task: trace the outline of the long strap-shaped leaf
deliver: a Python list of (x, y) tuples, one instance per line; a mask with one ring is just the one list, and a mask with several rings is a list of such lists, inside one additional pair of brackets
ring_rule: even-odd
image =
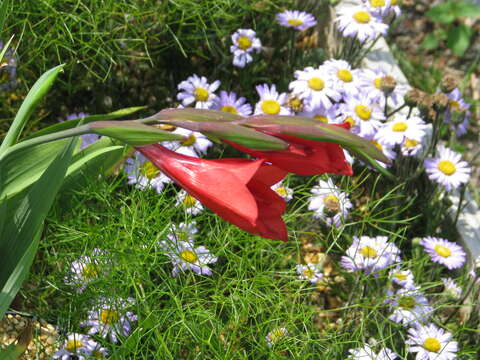
[[(24, 260), (30, 249), (62, 184), (72, 157), (76, 139), (73, 137), (37, 181), (20, 196), (18, 201), (9, 200), (7, 208), (3, 213), (3, 230), (0, 236), (0, 253), (2, 257), (0, 264), (0, 317), (1, 319), (10, 304), (19, 288), (23, 277), (18, 275), (12, 284), (12, 277), (21, 270), (24, 275), (31, 264)], [(2, 205), (3, 210), (6, 206)]]
[(0, 147), (0, 154), (4, 152), (9, 147), (16, 143), (26, 123), (35, 109), (40, 100), (43, 98), (50, 88), (61, 70), (63, 69), (64, 65), (60, 65), (47, 71), (37, 80), (27, 95), (21, 106)]

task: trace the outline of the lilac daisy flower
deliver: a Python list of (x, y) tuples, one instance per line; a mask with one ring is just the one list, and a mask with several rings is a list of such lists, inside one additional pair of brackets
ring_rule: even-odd
[(161, 241), (159, 244), (165, 252), (165, 256), (170, 258), (174, 266), (172, 272), (172, 276), (176, 277), (180, 272), (184, 272), (188, 270), (193, 270), (195, 273), (203, 275), (212, 275), (212, 272), (208, 265), (209, 264), (217, 262), (218, 258), (211, 254), (207, 248), (203, 246), (195, 247), (193, 241)]
[(108, 272), (112, 264), (111, 260), (108, 258), (108, 254), (103, 250), (95, 248), (89, 256), (82, 256), (71, 263), (70, 272), (64, 279), (65, 283), (69, 285), (77, 286), (77, 292), (83, 292), (89, 283), (93, 282), (99, 278), (101, 274)]
[(322, 105), (318, 106), (313, 106), (310, 104), (305, 104), (304, 111), (298, 114), (300, 116), (311, 118), (319, 121), (323, 123), (339, 123), (338, 117), (339, 107), (336, 103), (327, 109)]
[(432, 261), (446, 266), (450, 270), (462, 267), (464, 265), (466, 258), (466, 254), (461, 246), (442, 238), (432, 237), (423, 237), (420, 243), (424, 248), (424, 249), (430, 256)]
[(253, 59), (250, 53), (254, 51), (260, 52), (261, 48), (261, 43), (260, 39), (256, 37), (255, 31), (251, 29), (238, 29), (231, 37), (233, 44), (230, 48), (231, 53), (234, 55), (233, 64), (235, 66), (243, 68), (246, 64), (251, 63)]
[(444, 294), (449, 297), (453, 299), (459, 299), (462, 293), (462, 288), (451, 278), (443, 278), (439, 279), (441, 280), (444, 286)]
[(429, 158), (425, 159), (424, 165), (429, 178), (431, 180), (443, 186), (447, 192), (457, 188), (462, 184), (466, 183), (469, 181), (471, 170), (467, 162), (461, 160), (461, 154), (455, 152), (448, 148), (445, 148), (443, 145), (438, 148), (438, 156), (435, 158)]
[(203, 211), (204, 209), (203, 205), (194, 197), (186, 192), (186, 191), (182, 189), (182, 190), (177, 193), (176, 202), (176, 206), (178, 206), (182, 207), (186, 214), (193, 215), (197, 215)]
[(325, 69), (335, 81), (334, 88), (338, 90), (343, 94), (353, 95), (357, 94), (360, 90), (361, 83), (359, 75), (359, 70), (353, 70), (350, 64), (344, 60), (331, 59), (324, 62), (321, 67)]
[(259, 114), (276, 115), (291, 115), (291, 111), (286, 106), (288, 96), (287, 93), (278, 93), (274, 84), (270, 88), (267, 84), (264, 84), (256, 86), (256, 90), (260, 97), (260, 101), (256, 104), (255, 109), (255, 115)]
[(302, 265), (300, 264), (296, 266), (296, 270), (301, 280), (307, 280), (314, 284), (318, 283), (323, 277), (324, 276), (321, 270), (318, 266), (319, 265), (315, 264), (309, 263), (311, 264)]
[(388, 237), (384, 236), (369, 237), (365, 236), (358, 237), (354, 236), (352, 245), (346, 250), (346, 255), (341, 257), (341, 265), (349, 271), (362, 271), (366, 274), (371, 274), (379, 271), (399, 261), (400, 261), (400, 251), (393, 242), (388, 242)]
[(288, 334), (288, 330), (285, 328), (275, 328), (267, 334), (266, 339), (268, 347), (271, 347), (276, 344), (280, 342), (286, 338)]
[(404, 143), (405, 139), (415, 140), (420, 143), (426, 134), (425, 130), (426, 124), (420, 117), (412, 117), (408, 119), (402, 117), (398, 117), (384, 124), (379, 130), (375, 136), (375, 139), (384, 144), (387, 144), (391, 146)]
[(356, 37), (360, 42), (364, 42), (369, 39), (372, 40), (376, 39), (379, 35), (386, 35), (388, 29), (388, 25), (383, 23), (381, 18), (370, 13), (367, 8), (362, 6), (360, 7), (344, 7), (338, 11), (338, 17), (333, 21), (338, 22), (338, 28), (345, 37)]
[(408, 330), (408, 339), (404, 342), (409, 346), (408, 351), (412, 353), (416, 353), (416, 359), (423, 360), (452, 360), (457, 358), (458, 345), (457, 341), (452, 341), (452, 334), (432, 324), (428, 325), (419, 325)]
[(166, 236), (168, 240), (173, 241), (171, 242), (178, 241), (193, 241), (195, 235), (198, 231), (195, 221), (189, 221), (188, 223), (182, 222), (178, 224), (172, 224), (169, 231)]
[(162, 143), (163, 146), (171, 150), (184, 155), (194, 157), (199, 157), (206, 154), (209, 147), (214, 144), (203, 134), (199, 132), (195, 132), (190, 130), (178, 127), (171, 133), (183, 136), (186, 139), (182, 141), (167, 141)]
[(126, 160), (124, 170), (127, 175), (128, 184), (135, 184), (135, 187), (141, 190), (151, 188), (155, 189), (160, 194), (163, 190), (165, 185), (172, 182), (172, 180), (161, 172), (155, 165), (139, 152), (135, 152), (133, 156)]
[(290, 188), (283, 183), (283, 181), (281, 181), (277, 183), (273, 185), (272, 185), (271, 189), (273, 190), (279, 195), (287, 202), (291, 200), (293, 197), (293, 189)]
[(86, 360), (91, 358), (93, 351), (98, 349), (102, 349), (102, 351), (106, 351), (106, 349), (100, 347), (98, 343), (86, 335), (75, 333), (71, 333), (67, 338), (62, 348), (54, 354), (52, 358), (55, 359), (67, 360), (69, 359)]
[(389, 274), (389, 278), (391, 279), (393, 283), (403, 288), (407, 289), (411, 289), (415, 287), (416, 287), (412, 271), (408, 269), (406, 270), (401, 270), (399, 266), (395, 267), (397, 268), (391, 270)]
[(182, 101), (182, 106), (187, 106), (195, 102), (195, 108), (204, 109), (210, 109), (213, 103), (217, 96), (213, 93), (217, 90), (221, 83), (217, 80), (210, 85), (205, 77), (200, 77), (195, 74), (183, 81), (178, 85), (178, 89), (182, 91), (177, 94), (177, 98)]
[(124, 310), (133, 303), (133, 299), (122, 300), (101, 298), (98, 304), (94, 310), (88, 312), (88, 320), (81, 323), (81, 327), (91, 327), (88, 331), (88, 335), (98, 334), (104, 338), (109, 340), (114, 343), (119, 343), (119, 337), (126, 337), (131, 333), (132, 327), (132, 323), (136, 322), (138, 318), (134, 313)]
[(393, 352), (393, 351), (386, 347), (381, 348), (379, 352), (377, 353), (372, 349), (370, 345), (365, 344), (363, 348), (351, 349), (349, 351), (350, 355), (348, 360), (394, 360), (399, 356)]
[(315, 18), (312, 14), (306, 12), (295, 10), (285, 10), (285, 11), (276, 15), (276, 19), (281, 26), (293, 28), (297, 30), (305, 30), (318, 24)]
[(214, 102), (213, 109), (238, 115), (245, 117), (251, 116), (252, 112), (252, 106), (246, 102), (246, 98), (242, 97), (237, 98), (237, 94), (235, 92), (231, 92), (221, 91), (219, 96)]
[(391, 320), (397, 323), (403, 324), (405, 326), (411, 326), (416, 324), (419, 322), (424, 322), (431, 316), (433, 309), (429, 304), (427, 298), (420, 292), (418, 287), (409, 289), (405, 288), (401, 288), (394, 292), (389, 290), (387, 294), (389, 299), (385, 300), (393, 311), (389, 318)]
[(378, 130), (382, 125), (381, 121), (385, 120), (385, 115), (378, 105), (371, 100), (366, 93), (362, 93), (362, 95), (356, 96), (348, 96), (344, 98), (345, 102), (342, 106), (340, 112), (346, 121), (347, 118), (351, 119), (351, 132), (362, 137), (371, 137), (375, 135)]

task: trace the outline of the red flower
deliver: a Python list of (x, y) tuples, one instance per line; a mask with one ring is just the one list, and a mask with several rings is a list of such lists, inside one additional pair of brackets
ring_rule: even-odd
[[(224, 141), (241, 151), (257, 158), (262, 158), (283, 170), (300, 175), (308, 176), (326, 173), (331, 173), (350, 176), (354, 173), (345, 158), (343, 150), (338, 144), (326, 142), (315, 141), (268, 131), (258, 129), (266, 134), (274, 136), (288, 142), (288, 148), (284, 150), (259, 151), (251, 149), (230, 141)], [(341, 125), (341, 127), (348, 129), (349, 124)]]
[(208, 160), (187, 156), (173, 152), (158, 144), (136, 147), (144, 155), (166, 175), (173, 180), (190, 194), (225, 220), (248, 232), (268, 238), (286, 241), (288, 237), (286, 227), (281, 217), (286, 207), (285, 201), (274, 191), (270, 187), (284, 178), (288, 173), (274, 166), (266, 164), (263, 159), (253, 161), (244, 159), (228, 159)]

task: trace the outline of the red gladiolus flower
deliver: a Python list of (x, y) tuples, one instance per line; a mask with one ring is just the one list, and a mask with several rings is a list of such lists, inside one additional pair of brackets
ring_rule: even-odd
[[(245, 153), (257, 158), (262, 158), (283, 170), (300, 175), (309, 176), (327, 173), (331, 173), (350, 176), (353, 175), (352, 169), (346, 160), (343, 150), (338, 144), (318, 141), (309, 140), (298, 137), (275, 133), (267, 131), (261, 131), (267, 134), (277, 137), (289, 143), (288, 149), (282, 150), (258, 151), (243, 146), (230, 141), (224, 141), (232, 146)], [(341, 127), (348, 129), (348, 124), (342, 124)]]
[(270, 187), (284, 178), (287, 173), (273, 165), (266, 164), (263, 159), (253, 161), (245, 159), (227, 159), (209, 160), (187, 156), (173, 152), (158, 144), (136, 147), (144, 155), (166, 175), (173, 180), (190, 194), (225, 220), (248, 232), (267, 238), (286, 241), (288, 237), (286, 227), (281, 217), (286, 207), (285, 201), (274, 191)]

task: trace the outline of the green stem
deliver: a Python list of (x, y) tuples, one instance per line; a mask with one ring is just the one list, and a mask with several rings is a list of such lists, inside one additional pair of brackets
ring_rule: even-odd
[(391, 112), (387, 114), (386, 115), (387, 119), (391, 116), (398, 112), (399, 111), (407, 106), (407, 104), (405, 103), (399, 107)]
[(466, 185), (463, 185), (460, 191), (460, 196), (459, 201), (453, 226), (456, 228), (460, 213), (462, 209), (462, 203), (464, 199), (466, 190)]

